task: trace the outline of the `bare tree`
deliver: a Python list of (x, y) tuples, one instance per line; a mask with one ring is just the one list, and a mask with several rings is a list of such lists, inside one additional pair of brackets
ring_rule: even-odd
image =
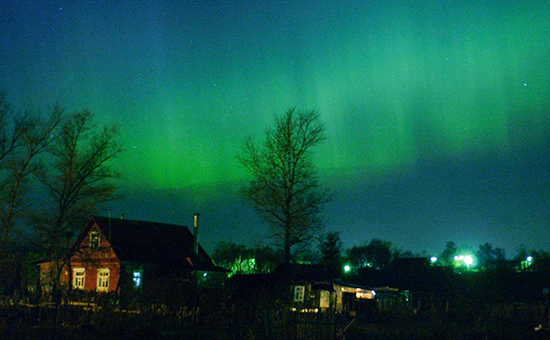
[(252, 177), (248, 185), (242, 192), (243, 196), (251, 203), (253, 207), (268, 223), (272, 227), (273, 235), (284, 246), (285, 262), (290, 262), (292, 251), (301, 246), (307, 245), (312, 240), (314, 233), (322, 227), (321, 206), (330, 200), (331, 196), (328, 191), (321, 188), (312, 158), (313, 148), (325, 140), (325, 127), (320, 121), (317, 111), (301, 112), (290, 108), (284, 115), (276, 118), (274, 128), (266, 129), (265, 140), (257, 144), (251, 137), (246, 140), (238, 159)]
[(54, 140), (49, 146), (43, 171), (37, 172), (37, 178), (45, 187), (51, 206), (36, 214), (34, 224), (39, 240), (35, 245), (42, 245), (48, 262), (49, 278), (55, 302), (54, 321), (54, 333), (57, 326), (61, 301), (60, 286), (62, 273), (67, 270), (69, 289), (72, 284), (72, 271), (70, 265), (71, 256), (80, 249), (72, 249), (71, 243), (84, 222), (99, 205), (112, 199), (116, 187), (112, 181), (117, 175), (111, 167), (111, 161), (123, 151), (118, 141), (118, 129), (113, 126), (105, 126), (99, 130), (94, 126), (92, 114), (87, 109), (63, 116)]
[(0, 253), (4, 252), (9, 239), (15, 228), (17, 221), (28, 210), (28, 202), (26, 195), (29, 189), (29, 184), (32, 179), (31, 175), (40, 170), (41, 166), (37, 159), (53, 139), (52, 133), (59, 123), (61, 112), (57, 106), (53, 108), (47, 119), (43, 119), (37, 114), (32, 114), (28, 112), (19, 113), (12, 110), (6, 99), (5, 94), (1, 92), (0, 97), (0, 206), (0, 218), (1, 231), (0, 238)]
[(23, 118), (16, 116), (13, 111), (9, 102), (7, 101), (5, 92), (0, 92), (0, 182), (1, 223), (2, 229), (0, 239), (0, 258), (3, 258), (3, 253), (13, 224), (7, 216), (7, 211), (10, 199), (8, 193), (10, 190), (9, 185), (11, 181), (10, 176), (10, 170), (8, 164), (10, 159), (17, 150), (21, 143), (25, 123)]
[(5, 163), (7, 175), (3, 180), (2, 185), (2, 200), (3, 206), (1, 220), (3, 229), (0, 241), (3, 250), (6, 245), (10, 232), (14, 231), (17, 219), (21, 217), (27, 213), (29, 204), (27, 195), (32, 177), (30, 176), (42, 170), (42, 165), (37, 159), (40, 155), (54, 139), (52, 134), (59, 122), (61, 113), (56, 107), (52, 111), (48, 120), (44, 121), (36, 117), (31, 117), (27, 115), (23, 118), (25, 122), (25, 127), (22, 132), (20, 139), (21, 145), (8, 157)]
[(22, 122), (14, 113), (11, 106), (6, 97), (6, 93), (2, 91), (0, 94), (0, 170), (5, 168), (3, 161), (10, 154), (20, 145), (20, 141), (24, 124)]
[(101, 129), (96, 129), (93, 123), (93, 116), (88, 110), (84, 110), (70, 114), (63, 119), (58, 130), (58, 135), (48, 149), (50, 163), (45, 171), (41, 172), (38, 177), (41, 183), (45, 185), (52, 206), (47, 215), (41, 215), (38, 219), (37, 230), (47, 248), (48, 259), (59, 259), (67, 256), (66, 252), (75, 234), (85, 221), (99, 205), (112, 199), (116, 188), (112, 180), (118, 176), (111, 167), (111, 161), (120, 154), (122, 150), (118, 138), (118, 128), (111, 126), (105, 126)]

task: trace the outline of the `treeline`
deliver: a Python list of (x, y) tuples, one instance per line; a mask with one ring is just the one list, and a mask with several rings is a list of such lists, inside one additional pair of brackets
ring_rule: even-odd
[(24, 291), (37, 280), (33, 262), (39, 260), (61, 259), (65, 257), (77, 230), (84, 223), (81, 219), (89, 216), (97, 207), (113, 198), (116, 187), (113, 180), (118, 176), (112, 167), (112, 161), (123, 151), (118, 139), (120, 133), (115, 125), (98, 126), (89, 110), (67, 112), (57, 105), (42, 111), (34, 112), (17, 108), (10, 103), (5, 92), (0, 92), (0, 289), (0, 293), (5, 295), (20, 290)]
[[(433, 265), (456, 268), (466, 265), (461, 257), (470, 256), (473, 262), (469, 265), (469, 269), (484, 270), (502, 266), (510, 260), (516, 262), (520, 265), (522, 261), (532, 261), (543, 259), (550, 259), (550, 252), (542, 250), (528, 250), (523, 244), (519, 247), (515, 256), (510, 259), (506, 258), (505, 250), (487, 243), (479, 245), (477, 249), (470, 247), (459, 247), (454, 241), (447, 242), (444, 249), (439, 254), (429, 254), (425, 251), (418, 253), (403, 250), (393, 247), (391, 242), (375, 238), (345, 249), (338, 232), (328, 232), (319, 239), (316, 247), (298, 252), (293, 255), (293, 261), (297, 263), (313, 263), (324, 264), (330, 267), (337, 273), (364, 268), (383, 269), (388, 267), (395, 258), (426, 258), (431, 260)], [(213, 253), (212, 259), (219, 265), (229, 270), (234, 274), (243, 274), (266, 273), (270, 272), (279, 264), (284, 263), (284, 255), (282, 250), (265, 245), (259, 245), (250, 247), (243, 244), (223, 241), (219, 243)]]

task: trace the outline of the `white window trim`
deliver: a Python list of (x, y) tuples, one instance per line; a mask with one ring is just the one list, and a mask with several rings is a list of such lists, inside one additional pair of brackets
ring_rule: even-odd
[[(110, 269), (108, 268), (98, 268), (97, 273), (97, 284), (96, 282), (97, 291), (107, 291), (109, 290), (110, 278)], [(105, 273), (107, 274), (102, 276), (102, 274), (106, 274)]]
[[(76, 267), (78, 268), (73, 268), (73, 280), (72, 284), (74, 289), (79, 289), (84, 290), (85, 286), (85, 268), (81, 267)], [(76, 275), (79, 274), (82, 273), (81, 277)], [(80, 284), (77, 283), (81, 282), (80, 283)]]
[[(89, 244), (90, 248), (95, 249), (96, 249), (100, 248), (101, 240), (101, 233), (97, 231), (91, 231), (89, 235)], [(93, 240), (94, 237), (97, 237), (97, 240)]]

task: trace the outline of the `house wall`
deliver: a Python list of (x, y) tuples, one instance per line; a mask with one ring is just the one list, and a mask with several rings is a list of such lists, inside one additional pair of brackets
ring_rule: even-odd
[[(93, 291), (97, 290), (98, 276), (98, 270), (109, 268), (109, 283), (107, 291), (116, 291), (120, 275), (121, 266), (119, 260), (105, 236), (95, 223), (81, 240), (80, 244), (76, 245), (74, 254), (70, 259), (69, 265), (64, 265), (59, 276), (59, 281), (62, 286), (69, 287), (70, 282), (72, 286), (74, 268), (85, 268), (84, 283), (84, 290), (88, 290)], [(59, 272), (60, 262), (46, 262), (40, 264), (40, 277), (42, 289), (48, 291), (51, 287)], [(93, 232), (99, 232), (100, 238), (98, 246), (90, 249), (90, 234)]]
[[(333, 307), (334, 308), (338, 306), (336, 303), (337, 293), (322, 289), (318, 288), (314, 288), (311, 283), (303, 282), (296, 282), (291, 286), (291, 294), (293, 301), (293, 307), (297, 309), (320, 309)], [(296, 301), (297, 296), (296, 287), (304, 287), (303, 301)]]
[[(120, 262), (112, 248), (106, 236), (102, 233), (97, 224), (94, 224), (82, 240), (75, 253), (71, 258), (70, 262), (71, 272), (66, 271), (67, 281), (73, 279), (72, 274), (75, 268), (85, 268), (85, 275), (84, 290), (97, 290), (98, 271), (102, 269), (109, 269), (109, 284), (108, 291), (112, 291), (116, 290), (118, 282), (120, 278)], [(99, 233), (100, 241), (98, 246), (94, 248), (90, 248), (90, 235), (93, 233)]]
[(120, 278), (120, 263), (108, 263), (106, 262), (90, 263), (74, 261), (75, 262), (71, 261), (71, 269), (72, 273), (69, 276), (69, 271), (65, 269), (64, 277), (65, 275), (64, 282), (67, 283), (73, 279), (72, 274), (75, 268), (85, 268), (84, 285), (84, 290), (98, 290), (97, 288), (98, 271), (101, 269), (109, 269), (109, 286), (107, 291), (114, 291), (117, 289), (117, 285)]

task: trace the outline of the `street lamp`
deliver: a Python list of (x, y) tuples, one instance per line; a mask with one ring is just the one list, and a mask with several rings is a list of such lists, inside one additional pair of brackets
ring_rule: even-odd
[(464, 263), (466, 264), (468, 269), (469, 269), (470, 266), (473, 262), (473, 258), (470, 256), (468, 255), (464, 257)]

